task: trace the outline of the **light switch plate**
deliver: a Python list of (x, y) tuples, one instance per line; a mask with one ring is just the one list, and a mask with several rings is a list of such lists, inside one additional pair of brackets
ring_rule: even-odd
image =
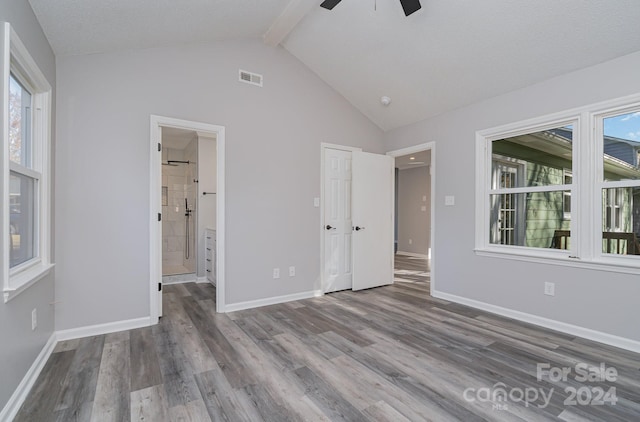
[(316, 197), (313, 200), (314, 207), (319, 207), (320, 205), (320, 198)]
[(445, 196), (445, 206), (451, 206), (455, 205), (455, 197), (451, 195), (447, 195), (449, 196)]

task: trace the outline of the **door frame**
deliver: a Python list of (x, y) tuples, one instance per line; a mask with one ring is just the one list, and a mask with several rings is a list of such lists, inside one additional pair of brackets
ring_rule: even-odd
[[(428, 142), (417, 145), (387, 152), (388, 156), (397, 157), (429, 150), (431, 154), (429, 166), (430, 180), (430, 227), (431, 231), (430, 236), (430, 283), (431, 287), (430, 291), (430, 295), (433, 296), (436, 290), (435, 261), (436, 252), (434, 247), (435, 233), (435, 201), (434, 201), (436, 190), (436, 146), (435, 142)], [(395, 268), (395, 255), (393, 258)]]
[(216, 208), (216, 262), (217, 266), (216, 277), (216, 312), (225, 312), (225, 179), (225, 127), (206, 123), (178, 119), (151, 114), (150, 119), (150, 218), (150, 277), (149, 281), (150, 297), (150, 316), (151, 324), (158, 324), (160, 309), (159, 304), (162, 299), (162, 291), (158, 291), (158, 284), (162, 279), (162, 226), (157, 216), (162, 213), (161, 198), (162, 176), (161, 167), (162, 155), (158, 150), (158, 144), (162, 144), (161, 133), (161, 127), (168, 127), (195, 131), (215, 133), (217, 153), (216, 168), (217, 177), (216, 196), (217, 201)]
[(320, 146), (321, 164), (321, 175), (320, 180), (321, 184), (320, 189), (320, 222), (319, 226), (320, 234), (320, 255), (321, 259), (320, 264), (320, 269), (319, 286), (315, 286), (316, 295), (325, 295), (326, 281), (324, 277), (325, 273), (325, 240), (324, 236), (325, 232), (324, 224), (325, 218), (324, 208), (325, 200), (325, 154), (327, 149), (333, 149), (352, 152), (355, 151), (362, 151), (362, 148), (356, 147), (346, 146), (335, 144), (322, 142)]

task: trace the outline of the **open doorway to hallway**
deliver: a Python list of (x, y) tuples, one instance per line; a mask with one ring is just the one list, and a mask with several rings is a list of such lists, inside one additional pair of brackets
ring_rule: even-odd
[(394, 276), (394, 282), (419, 283), (431, 283), (434, 264), (433, 243), (434, 211), (434, 202), (433, 197), (435, 182), (434, 178), (435, 146), (432, 142), (387, 153), (395, 158), (395, 199)]

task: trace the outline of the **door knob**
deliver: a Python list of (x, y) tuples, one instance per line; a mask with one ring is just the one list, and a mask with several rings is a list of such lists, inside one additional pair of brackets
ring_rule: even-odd
[(366, 229), (364, 228), (366, 227), (355, 226), (355, 230), (358, 231)]
[(326, 225), (326, 230), (336, 230), (336, 228), (331, 226), (332, 225)]

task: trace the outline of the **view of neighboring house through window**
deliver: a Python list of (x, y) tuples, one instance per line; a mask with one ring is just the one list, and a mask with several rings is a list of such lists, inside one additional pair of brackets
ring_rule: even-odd
[(602, 160), (603, 164), (602, 187), (602, 253), (628, 255), (635, 255), (640, 254), (640, 245), (638, 241), (640, 234), (640, 171), (638, 160), (638, 155), (640, 151), (640, 111), (632, 111), (620, 114), (610, 115), (602, 119), (602, 139), (603, 149)]
[(480, 254), (526, 257), (559, 260), (570, 259), (572, 265), (614, 265), (617, 272), (623, 267), (640, 267), (640, 242), (640, 95), (635, 99), (613, 100), (497, 128), (477, 132), (477, 172), (476, 251)]
[(30, 91), (11, 73), (9, 84), (9, 152), (10, 166), (9, 197), (10, 219), (10, 268), (14, 267), (37, 257), (36, 236), (36, 215), (38, 183), (41, 177), (39, 172), (35, 171), (32, 165), (32, 115), (32, 96)]
[(571, 207), (572, 169), (572, 125), (553, 128), (491, 141), (492, 161), (492, 183), (490, 193), (490, 243), (496, 244), (543, 248), (553, 247), (554, 235), (563, 233), (565, 242), (568, 242), (570, 227), (569, 216)]
[[(570, 220), (571, 216), (571, 191), (565, 191), (563, 195), (563, 204), (564, 220)], [(567, 169), (563, 169), (563, 176), (565, 185), (571, 185), (573, 181), (573, 176), (571, 170)]]

